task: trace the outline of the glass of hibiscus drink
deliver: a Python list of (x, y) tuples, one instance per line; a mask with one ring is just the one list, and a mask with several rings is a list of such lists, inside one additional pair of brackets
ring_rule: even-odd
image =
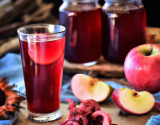
[(35, 24), (31, 25), (28, 25), (21, 27), (17, 30), (19, 38), (22, 63), (24, 79), (25, 83), (27, 100), (28, 114), (29, 119), (30, 119), (36, 122), (46, 122), (50, 121), (55, 120), (61, 117), (60, 106), (60, 101), (61, 89), (63, 70), (64, 55), (65, 43), (65, 34), (66, 30), (64, 26), (59, 25), (41, 24)]

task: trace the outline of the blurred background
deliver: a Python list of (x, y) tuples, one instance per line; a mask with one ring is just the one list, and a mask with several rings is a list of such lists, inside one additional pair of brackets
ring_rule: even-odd
[[(24, 25), (34, 23), (44, 23), (59, 24), (59, 8), (63, 1), (61, 0), (0, 0), (0, 58), (4, 56), (6, 52), (15, 52), (19, 53), (19, 44), (17, 41), (17, 39), (13, 39), (13, 37), (17, 37), (17, 28)], [(147, 16), (147, 26), (150, 27), (156, 27), (160, 28), (160, 19), (159, 12), (160, 14), (160, 9), (159, 4), (160, 6), (160, 1), (158, 0), (141, 0), (144, 5), (146, 10)], [(104, 0), (99, 0), (99, 3), (102, 7), (104, 3)]]

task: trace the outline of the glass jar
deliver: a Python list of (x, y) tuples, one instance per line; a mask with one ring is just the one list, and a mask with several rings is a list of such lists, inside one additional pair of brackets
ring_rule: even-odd
[(102, 8), (98, 7), (97, 0), (62, 0), (64, 1), (62, 5), (61, 5), (59, 9), (60, 13), (60, 24), (66, 27), (66, 36), (65, 55), (65, 59), (70, 62), (73, 63), (82, 63), (86, 65), (92, 65), (96, 63), (96, 62), (100, 57), (102, 53), (101, 52), (101, 9)]
[(146, 42), (146, 30), (145, 32), (146, 24), (146, 12), (144, 7), (141, 2), (141, 0), (105, 0), (105, 3), (102, 9), (102, 54), (105, 59), (110, 62), (123, 64), (126, 56), (129, 51), (133, 48), (139, 45), (147, 43)]

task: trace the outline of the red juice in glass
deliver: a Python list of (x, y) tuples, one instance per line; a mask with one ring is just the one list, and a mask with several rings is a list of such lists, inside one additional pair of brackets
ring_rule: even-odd
[(97, 8), (93, 10), (77, 11), (60, 11), (60, 24), (66, 27), (66, 36), (65, 55), (65, 59), (73, 63), (87, 63), (95, 61), (97, 61), (100, 57), (102, 53), (101, 52), (101, 10), (98, 8)]
[(115, 63), (119, 63), (123, 64), (126, 56), (129, 51), (133, 48), (139, 45), (147, 43), (146, 42), (146, 34), (145, 30), (146, 26), (146, 12), (144, 8), (140, 8), (138, 9), (130, 10), (125, 13), (118, 13), (111, 12), (107, 13), (103, 11), (102, 14), (102, 53), (104, 58), (108, 61)]
[(50, 36), (50, 34), (43, 31), (47, 30), (42, 28), (41, 30), (37, 30), (34, 34), (29, 37), (24, 37), (22, 40), (19, 35), (20, 41), (20, 45), (22, 62), (24, 78), (26, 90), (27, 104), (28, 109), (30, 113), (29, 118), (37, 122), (36, 119), (37, 119), (37, 115), (34, 114), (47, 114), (51, 113), (50, 118), (47, 116), (44, 118), (41, 117), (41, 121), (39, 120), (38, 122), (45, 122), (49, 119), (50, 120), (48, 121), (58, 119), (56, 118), (52, 118), (52, 117), (57, 114), (54, 113), (59, 112), (60, 106), (60, 100), (61, 90), (63, 71), (64, 52), (65, 46), (65, 38), (64, 34), (63, 37), (56, 35), (59, 33), (55, 33), (56, 36)]

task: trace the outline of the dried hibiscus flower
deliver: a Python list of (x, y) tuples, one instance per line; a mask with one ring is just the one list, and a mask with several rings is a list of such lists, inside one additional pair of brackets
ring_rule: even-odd
[(8, 83), (7, 78), (3, 78), (1, 79), (0, 80), (0, 120), (12, 119), (14, 117), (15, 113), (18, 109), (19, 108), (19, 104), (22, 100), (26, 99), (25, 98), (19, 95), (18, 96), (18, 91), (12, 90), (12, 88), (16, 85), (8, 86), (9, 82)]
[(76, 107), (75, 103), (71, 99), (67, 99), (68, 102), (69, 100), (69, 106), (68, 111), (69, 109), (69, 114), (66, 120), (58, 124), (61, 125), (112, 125), (111, 123), (111, 119), (110, 114), (105, 112), (101, 110), (99, 105), (96, 101), (91, 99), (85, 100), (81, 102), (80, 107)]

